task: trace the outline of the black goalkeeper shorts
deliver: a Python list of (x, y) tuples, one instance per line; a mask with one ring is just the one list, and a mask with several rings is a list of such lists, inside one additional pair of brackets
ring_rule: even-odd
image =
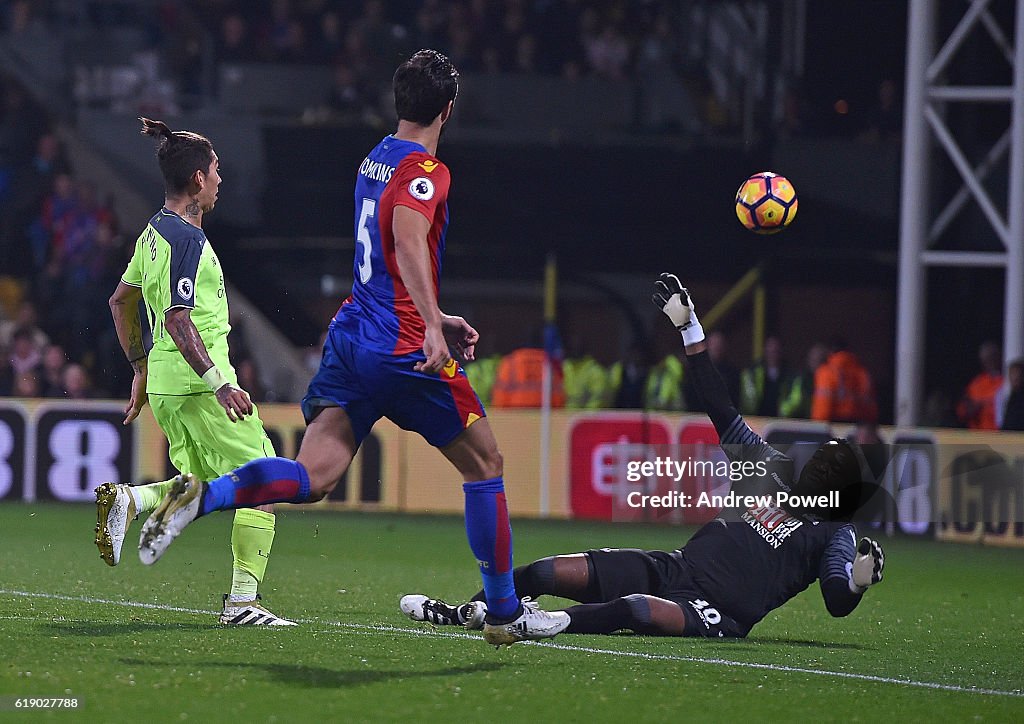
[(722, 613), (715, 604), (707, 599), (692, 580), (690, 573), (679, 551), (672, 552), (636, 549), (606, 549), (587, 550), (600, 600), (605, 602), (633, 594), (647, 594), (668, 600), (680, 606), (684, 613), (686, 623), (683, 635), (719, 638), (746, 636), (750, 629)]

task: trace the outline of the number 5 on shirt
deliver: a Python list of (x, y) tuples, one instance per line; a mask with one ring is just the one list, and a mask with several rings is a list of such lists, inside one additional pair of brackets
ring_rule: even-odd
[(362, 247), (361, 257), (358, 267), (360, 282), (364, 284), (368, 283), (372, 275), (371, 259), (372, 241), (368, 226), (369, 222), (374, 218), (377, 201), (364, 197), (361, 209), (359, 222), (357, 226), (357, 241)]

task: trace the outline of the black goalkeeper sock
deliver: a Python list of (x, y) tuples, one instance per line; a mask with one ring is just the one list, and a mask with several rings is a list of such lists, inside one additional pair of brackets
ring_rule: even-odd
[[(524, 566), (516, 567), (513, 571), (513, 578), (516, 595), (520, 598), (527, 596), (534, 600), (542, 595), (554, 593), (554, 560), (551, 556)], [(479, 601), (486, 600), (482, 589), (470, 600)]]
[(652, 624), (651, 610), (647, 597), (641, 594), (634, 594), (605, 603), (583, 604), (564, 609), (571, 619), (565, 633), (578, 633), (609, 634), (622, 629), (629, 629), (637, 633), (658, 635), (663, 632)]
[(565, 633), (594, 634), (609, 634), (621, 629), (633, 627), (633, 618), (629, 603), (623, 598), (618, 598), (610, 602), (604, 603), (582, 604), (566, 608), (565, 612), (569, 614), (571, 620), (569, 626), (565, 629)]

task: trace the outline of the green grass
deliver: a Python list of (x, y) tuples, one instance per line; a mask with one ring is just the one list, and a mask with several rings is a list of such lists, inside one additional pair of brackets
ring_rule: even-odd
[[(296, 629), (224, 628), (204, 613), (89, 602), (90, 597), (215, 612), (229, 575), (229, 515), (216, 516), (189, 529), (159, 564), (147, 569), (134, 557), (135, 524), (119, 568), (105, 567), (92, 544), (93, 511), (88, 507), (0, 504), (0, 696), (78, 696), (84, 703), (76, 712), (0, 713), (0, 720), (148, 721), (304, 721), (420, 720), (657, 721), (673, 716), (698, 721), (743, 718), (841, 720), (950, 720), (1019, 721), (1024, 719), (1024, 697), (938, 689), (860, 678), (865, 675), (933, 684), (1021, 692), (1024, 682), (1024, 552), (906, 540), (886, 541), (886, 578), (848, 619), (829, 618), (815, 586), (770, 616), (743, 641), (673, 640), (629, 636), (559, 636), (555, 646), (519, 645), (496, 651), (472, 635), (419, 627), (396, 610), (400, 594), (419, 591), (454, 599), (474, 593), (478, 578), (459, 518), (283, 512), (263, 594), (274, 612), (311, 621)], [(601, 546), (677, 547), (688, 534), (678, 528), (515, 520), (516, 560)], [(14, 591), (66, 596), (75, 600), (15, 595)], [(793, 669), (849, 673), (853, 679)], [(777, 668), (742, 667), (743, 661)]]

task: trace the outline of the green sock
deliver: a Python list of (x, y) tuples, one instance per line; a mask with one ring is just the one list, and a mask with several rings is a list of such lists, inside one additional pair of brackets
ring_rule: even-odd
[(232, 601), (254, 601), (259, 584), (264, 577), (275, 533), (275, 515), (255, 509), (240, 508), (236, 510), (233, 523), (231, 541), (233, 557), (233, 571), (230, 597)]
[(156, 508), (171, 486), (175, 479), (173, 478), (168, 480), (141, 486), (131, 486), (129, 489), (134, 498), (137, 513), (140, 519), (143, 520)]

